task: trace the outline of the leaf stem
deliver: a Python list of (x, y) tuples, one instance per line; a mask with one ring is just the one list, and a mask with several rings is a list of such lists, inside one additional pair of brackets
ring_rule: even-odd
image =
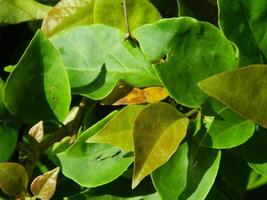
[(129, 21), (127, 7), (126, 0), (122, 0), (124, 12), (125, 24), (127, 33), (126, 34), (126, 38), (133, 38), (131, 36), (131, 32), (129, 24)]
[(196, 109), (193, 109), (186, 113), (184, 115), (189, 118), (190, 117), (199, 112), (199, 109), (195, 108)]

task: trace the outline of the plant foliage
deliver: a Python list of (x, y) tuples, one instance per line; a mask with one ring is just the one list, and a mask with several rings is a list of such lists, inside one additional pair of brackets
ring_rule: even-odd
[(267, 184), (267, 138), (266, 134), (267, 122), (267, 25), (266, 21), (267, 5), (266, 0), (201, 0), (197, 1), (173, 0), (113, 0), (0, 0), (0, 36), (5, 28), (26, 27), (30, 34), (31, 42), (23, 38), (18, 41), (27, 45), (22, 52), (13, 50), (9, 53), (11, 58), (9, 62), (0, 63), (3, 70), (0, 79), (0, 199), (20, 199), (121, 200), (208, 200), (221, 199), (225, 200), (248, 199), (249, 191)]

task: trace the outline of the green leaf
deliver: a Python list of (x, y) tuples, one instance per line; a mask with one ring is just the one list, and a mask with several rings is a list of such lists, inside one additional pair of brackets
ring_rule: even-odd
[(51, 38), (53, 43), (61, 55), (69, 75), (71, 85), (74, 94), (81, 94), (93, 99), (102, 99), (108, 95), (116, 85), (119, 80), (123, 80), (134, 86), (141, 87), (155, 85), (160, 85), (160, 83), (151, 64), (145, 57), (137, 46), (129, 41), (123, 41), (124, 35), (117, 29), (103, 25), (93, 25), (89, 26), (77, 27), (65, 32), (60, 33)]
[(237, 114), (233, 112), (228, 108), (225, 108), (219, 112), (217, 116), (216, 115), (200, 144), (206, 147), (222, 149), (220, 148), (230, 148), (238, 146), (244, 143), (245, 142), (253, 135), (255, 127), (254, 123), (249, 120), (247, 120), (243, 118)]
[(134, 105), (130, 106), (126, 106), (110, 120), (104, 127), (104, 128), (91, 137), (85, 142), (90, 143), (104, 143), (116, 145), (124, 150), (128, 151), (132, 151), (134, 150), (133, 141), (133, 129), (136, 118), (138, 114), (144, 107), (145, 106), (137, 105)]
[(209, 95), (219, 100), (244, 117), (253, 121), (264, 127), (267, 127), (266, 103), (267, 99), (267, 65), (253, 65), (251, 66), (245, 67), (215, 75), (204, 80), (199, 83), (200, 88)]
[(59, 167), (56, 168), (46, 173), (35, 178), (31, 184), (30, 188), (32, 193), (33, 193), (34, 197), (36, 197), (40, 199), (51, 199), (56, 189), (58, 173), (59, 173)]
[(18, 132), (17, 130), (12, 124), (4, 122), (5, 123), (1, 123), (0, 128), (0, 162), (5, 162), (9, 160), (13, 153), (16, 147), (18, 138)]
[(4, 89), (4, 101), (9, 111), (15, 116), (27, 122), (31, 122), (35, 123), (42, 120), (47, 121), (57, 120), (63, 122), (68, 113), (70, 103), (71, 99), (69, 83), (67, 74), (65, 71), (64, 66), (58, 54), (52, 45), (42, 32), (38, 31), (34, 37), (17, 65), (17, 66), (9, 76)]
[[(120, 29), (124, 32), (127, 32), (126, 28), (124, 15), (123, 11), (122, 2), (121, 0), (97, 0), (96, 2), (95, 9), (95, 13), (94, 17), (95, 23), (100, 23), (112, 26)], [(129, 22), (130, 29), (133, 30), (138, 27), (145, 24), (152, 23), (160, 19), (161, 18), (160, 14), (154, 6), (147, 0), (126, 0), (127, 10)]]
[[(77, 0), (73, 1), (67, 0), (61, 0), (48, 14), (44, 19), (42, 26), (42, 30), (49, 36), (54, 34), (66, 28), (79, 25), (87, 25), (95, 23), (105, 24), (111, 26), (121, 29), (124, 32), (126, 32), (125, 27), (126, 27), (122, 4), (121, 0), (112, 0), (114, 1), (106, 0)], [(160, 14), (154, 6), (147, 0), (127, 0), (127, 10), (129, 21), (129, 25), (131, 29), (134, 29), (141, 25), (154, 22), (161, 18)]]
[(46, 16), (43, 21), (41, 30), (49, 36), (50, 36), (66, 28), (79, 25), (92, 24), (94, 21), (94, 12), (95, 0), (77, 0), (73, 1), (67, 0), (61, 0), (59, 3), (54, 6)]
[(121, 175), (128, 167), (133, 161), (133, 156), (115, 146), (110, 145), (106, 144), (90, 144), (86, 143), (89, 137), (90, 137), (102, 129), (114, 115), (114, 112), (81, 134), (74, 144), (66, 151), (62, 153), (58, 154), (59, 159), (61, 163), (62, 171), (64, 175), (70, 178), (79, 184), (86, 187), (93, 187), (105, 184), (115, 179)]
[(0, 78), (0, 118), (1, 120), (4, 119), (5, 115), (7, 114), (7, 110), (4, 104), (3, 99), (4, 85), (5, 85), (4, 81)]
[(16, 197), (27, 193), (28, 181), (28, 176), (27, 172), (24, 167), (19, 164), (10, 162), (8, 163), (0, 163), (0, 189), (6, 194), (10, 196), (16, 196)]
[(243, 149), (244, 155), (250, 167), (258, 173), (264, 176), (267, 176), (267, 159), (266, 155), (267, 149), (267, 133), (266, 129), (259, 127), (259, 130), (255, 132), (254, 136), (246, 143), (245, 144)]
[(191, 143), (183, 143), (178, 149), (168, 162), (157, 170), (152, 174), (152, 179), (155, 187), (158, 192), (163, 200), (204, 200), (211, 188), (215, 180), (219, 166), (220, 160), (221, 155), (219, 151), (215, 150), (208, 149), (200, 147), (195, 144)]
[(0, 0), (0, 24), (14, 24), (22, 22), (27, 21), (38, 19), (43, 19), (48, 12), (51, 8), (51, 7), (41, 4), (33, 0)]
[(262, 52), (264, 55), (267, 59), (267, 41), (265, 36), (267, 23), (266, 19), (267, 5), (265, 0), (260, 0), (256, 1), (252, 0), (235, 0), (231, 1), (225, 0), (218, 0), (219, 14), (219, 23), (222, 30), (226, 36), (228, 38), (236, 44), (239, 49), (239, 66), (245, 66), (251, 64), (258, 64), (263, 63)]
[(252, 190), (262, 186), (266, 184), (267, 184), (267, 177), (265, 176), (263, 176), (259, 174), (253, 170), (252, 169), (249, 175), (249, 179), (247, 183), (247, 190)]
[(142, 26), (134, 31), (134, 35), (139, 42), (142, 50), (150, 60), (155, 62), (155, 68), (158, 75), (171, 97), (172, 97), (180, 104), (190, 107), (200, 107), (207, 97), (197, 86), (198, 82), (214, 74), (229, 70), (235, 68), (236, 62), (234, 49), (231, 44), (216, 27), (208, 23), (198, 21), (192, 18), (186, 17), (182, 17), (178, 18), (168, 19), (161, 20), (153, 24)]
[(156, 169), (168, 161), (171, 156), (176, 150), (186, 134), (189, 120), (180, 113), (174, 107), (169, 104), (165, 103), (155, 103), (147, 106), (138, 114), (136, 119), (133, 133), (134, 137), (134, 151), (135, 155), (133, 180), (132, 187), (136, 187), (142, 179), (151, 173)]

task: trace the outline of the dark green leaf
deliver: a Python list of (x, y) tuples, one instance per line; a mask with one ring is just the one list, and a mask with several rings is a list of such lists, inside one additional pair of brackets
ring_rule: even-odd
[(9, 160), (13, 153), (16, 147), (17, 143), (18, 136), (18, 132), (16, 128), (12, 126), (12, 124), (3, 122), (5, 123), (3, 123), (0, 124), (0, 162), (5, 162)]
[(19, 196), (27, 193), (28, 181), (28, 176), (27, 172), (24, 167), (19, 164), (9, 162), (11, 163), (0, 163), (0, 189), (6, 194), (10, 196)]
[(163, 200), (204, 200), (211, 188), (215, 180), (219, 166), (221, 156), (220, 152), (216, 150), (212, 150), (196, 146), (196, 144), (190, 143), (183, 143), (178, 149), (168, 162), (157, 170), (152, 174), (152, 179), (154, 183), (156, 189), (159, 193), (162, 199)]
[(218, 0), (219, 12), (219, 23), (222, 30), (227, 37), (236, 44), (239, 49), (239, 66), (245, 66), (251, 64), (259, 64), (263, 63), (262, 52), (267, 59), (267, 41), (265, 37), (267, 23), (266, 18), (267, 14), (267, 5), (265, 0), (260, 0), (256, 1), (252, 0), (234, 0), (230, 1), (226, 0)]
[(171, 97), (173, 97), (177, 102), (189, 107), (200, 107), (207, 97), (199, 88), (197, 85), (198, 82), (214, 74), (229, 70), (235, 68), (236, 62), (234, 49), (231, 44), (216, 27), (210, 24), (198, 21), (192, 18), (186, 17), (179, 18), (167, 19), (149, 25), (145, 25), (135, 30), (134, 35), (138, 40), (143, 51), (151, 61), (160, 62), (154, 66), (158, 75)]
[(62, 57), (69, 75), (71, 87), (74, 88), (73, 92), (77, 94), (82, 94), (93, 99), (102, 99), (108, 95), (116, 85), (119, 80), (123, 80), (134, 86), (141, 87), (155, 85), (161, 85), (150, 62), (147, 61), (145, 57), (137, 46), (129, 41), (123, 41), (124, 36), (120, 31), (114, 28), (103, 25), (92, 25), (90, 26), (78, 27), (62, 33), (55, 35), (52, 39), (53, 44), (55, 45)]
[(136, 187), (142, 179), (151, 173), (156, 169), (168, 161), (171, 156), (176, 150), (186, 134), (189, 121), (187, 118), (177, 111), (174, 107), (169, 104), (165, 103), (155, 103), (147, 106), (138, 114), (136, 119), (133, 133), (134, 137), (134, 151), (135, 155), (133, 180), (132, 187)]
[(219, 100), (244, 117), (253, 121), (264, 127), (267, 127), (266, 103), (267, 101), (267, 65), (253, 65), (246, 67), (237, 69), (229, 72), (225, 72), (208, 78), (204, 80), (199, 83), (200, 88), (204, 91), (209, 95)]
[(243, 147), (245, 157), (250, 167), (258, 173), (264, 176), (267, 176), (267, 130), (260, 127), (258, 131), (256, 131), (253, 137), (246, 143), (245, 142), (244, 149)]
[(114, 115), (114, 112), (80, 135), (74, 144), (66, 151), (62, 153), (58, 154), (59, 159), (61, 163), (62, 171), (64, 175), (72, 179), (78, 183), (83, 186), (89, 187), (93, 187), (105, 184), (115, 179), (121, 175), (128, 167), (133, 161), (133, 156), (127, 152), (123, 151), (117, 147), (111, 145), (105, 144), (89, 144), (85, 142), (93, 135), (103, 128)]
[(69, 83), (67, 75), (65, 71), (63, 63), (58, 54), (52, 45), (42, 32), (38, 31), (27, 49), (17, 65), (17, 66), (10, 75), (6, 83), (4, 91), (4, 101), (9, 111), (15, 116), (27, 122), (37, 122), (43, 120), (49, 121), (56, 120), (63, 122), (68, 113), (70, 103), (71, 99)]

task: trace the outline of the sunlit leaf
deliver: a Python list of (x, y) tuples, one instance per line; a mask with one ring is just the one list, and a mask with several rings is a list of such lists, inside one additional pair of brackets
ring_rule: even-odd
[(114, 115), (114, 112), (81, 134), (73, 145), (63, 153), (57, 154), (60, 161), (63, 174), (67, 177), (70, 178), (82, 186), (89, 187), (93, 187), (105, 184), (115, 179), (121, 175), (128, 167), (133, 161), (133, 156), (127, 152), (123, 151), (119, 148), (115, 146), (107, 144), (90, 144), (86, 142), (90, 137), (102, 129)]
[(42, 141), (44, 137), (44, 128), (43, 121), (41, 121), (39, 122), (32, 127), (29, 131), (29, 135), (31, 135), (38, 143), (42, 142)]
[(221, 155), (219, 151), (204, 148), (197, 146), (194, 142), (187, 143), (189, 142), (181, 144), (178, 149), (167, 163), (152, 173), (152, 179), (155, 187), (158, 192), (163, 200), (204, 200), (212, 186), (214, 182), (219, 168), (220, 160)]
[(124, 108), (111, 119), (101, 130), (87, 140), (88, 143), (106, 143), (115, 145), (127, 151), (132, 151), (134, 150), (133, 143), (133, 129), (136, 118), (138, 114), (144, 107), (145, 106), (137, 105), (131, 105), (133, 106), (128, 106)]
[[(111, 26), (121, 29), (124, 33), (126, 28), (124, 15), (123, 8), (121, 0), (96, 0), (61, 0), (48, 14), (44, 19), (42, 26), (42, 30), (49, 36), (54, 34), (64, 29), (72, 26), (83, 25), (87, 25), (95, 23), (105, 24)], [(127, 0), (127, 11), (129, 19), (129, 24), (131, 29), (135, 29), (135, 28), (144, 24), (151, 23), (161, 18), (160, 14), (157, 10), (149, 1), (145, 0)]]
[(19, 164), (10, 162), (8, 163), (0, 163), (0, 187), (3, 192), (8, 195), (13, 196), (19, 196), (27, 193), (28, 181), (28, 176), (27, 172), (23, 166)]
[(77, 94), (81, 94), (93, 99), (102, 99), (109, 94), (121, 79), (131, 85), (138, 87), (142, 87), (154, 85), (161, 85), (150, 62), (146, 58), (137, 45), (128, 40), (124, 40), (124, 34), (117, 29), (103, 25), (96, 24), (96, 25), (77, 27), (65, 32), (60, 33), (51, 38), (53, 43), (58, 50), (64, 62), (68, 72), (73, 93)]
[(244, 117), (253, 121), (264, 127), (267, 127), (267, 117), (266, 113), (267, 111), (266, 107), (267, 97), (267, 65), (253, 65), (246, 67), (237, 69), (229, 72), (225, 72), (208, 78), (204, 80), (199, 83), (200, 88), (209, 95), (219, 100), (225, 104)]
[(162, 87), (149, 87), (143, 89), (135, 88), (128, 94), (124, 97), (115, 102), (113, 105), (127, 105), (136, 104), (151, 103), (155, 103), (160, 101), (166, 98), (168, 95), (167, 91)]
[(14, 24), (22, 22), (27, 21), (44, 18), (45, 16), (51, 8), (51, 7), (44, 5), (39, 3), (34, 0), (0, 0), (0, 24)]
[(219, 21), (220, 27), (226, 36), (228, 38), (236, 44), (239, 50), (239, 66), (245, 66), (251, 64), (259, 64), (263, 63), (263, 53), (266, 59), (267, 57), (267, 41), (265, 36), (267, 23), (266, 19), (267, 5), (265, 0), (234, 0), (230, 1), (226, 0), (218, 0), (219, 14)]
[(209, 23), (201, 22), (189, 17), (181, 17), (179, 18), (167, 19), (161, 20), (153, 24), (145, 25), (136, 29), (133, 33), (134, 36), (139, 42), (141, 49), (150, 60), (156, 63), (155, 68), (158, 75), (169, 94), (172, 97), (180, 104), (190, 107), (199, 107), (206, 100), (207, 96), (201, 91), (197, 85), (198, 82), (214, 74), (236, 68), (236, 60), (234, 48), (231, 43), (227, 40), (219, 29)]
[(235, 113), (228, 108), (224, 108), (226, 109), (221, 110), (211, 123), (208, 129), (201, 138), (201, 145), (208, 147), (221, 149), (219, 148), (231, 148), (242, 144), (248, 140), (253, 134), (254, 132), (255, 126), (253, 122), (249, 120), (247, 120)]
[(56, 168), (46, 173), (35, 178), (31, 184), (30, 189), (34, 196), (40, 199), (44, 199), (48, 200), (52, 198), (56, 189), (58, 173), (59, 173), (59, 167)]
[(67, 73), (65, 72), (64, 65), (55, 49), (49, 41), (41, 31), (38, 31), (32, 40), (16, 67), (10, 75), (7, 80), (4, 91), (4, 102), (11, 114), (27, 122), (37, 122), (42, 120), (47, 121), (57, 120), (62, 122), (67, 115), (71, 99), (69, 83)]
[(156, 169), (168, 161), (171, 156), (176, 150), (183, 139), (185, 137), (189, 120), (176, 110), (175, 107), (165, 103), (155, 103), (147, 106), (138, 114), (135, 122), (134, 131), (134, 151), (135, 155), (133, 181), (132, 186), (133, 188), (137, 186), (143, 178), (151, 173)]

